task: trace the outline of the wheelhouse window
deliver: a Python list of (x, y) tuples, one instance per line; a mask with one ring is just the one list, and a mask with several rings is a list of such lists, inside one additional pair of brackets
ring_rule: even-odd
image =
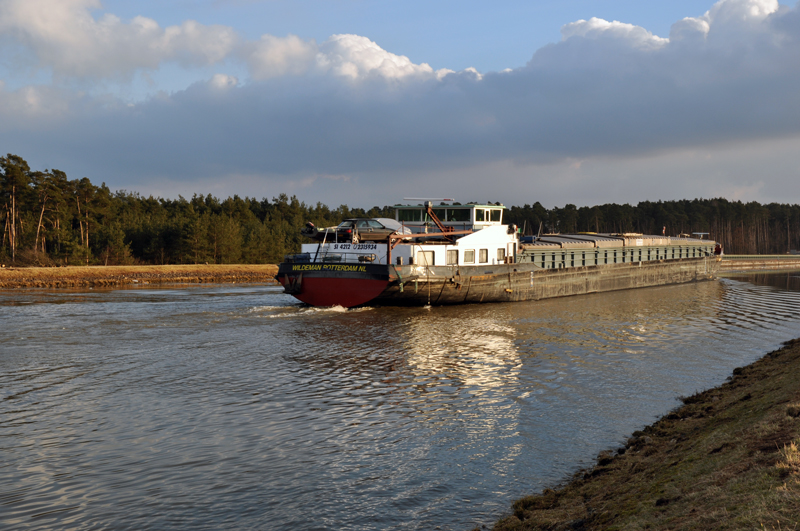
[(451, 222), (470, 222), (470, 210), (463, 208), (461, 209), (447, 209), (447, 220)]
[(484, 220), (484, 210), (482, 209), (476, 209), (475, 212), (475, 221), (478, 222), (483, 222)]
[(457, 265), (458, 263), (458, 250), (447, 250), (447, 254), (446, 258), (447, 262), (447, 265)]
[(494, 209), (490, 211), (491, 219), (492, 222), (500, 222), (501, 220), (502, 214), (502, 210), (498, 209)]
[(417, 222), (422, 221), (422, 211), (419, 209), (398, 209), (398, 221), (405, 222)]
[(479, 263), (488, 263), (488, 249), (480, 249), (479, 252)]
[(465, 250), (464, 253), (464, 263), (468, 264), (475, 263), (475, 251), (473, 250)]
[(434, 208), (433, 211), (437, 218), (442, 222), (447, 221), (446, 210), (447, 209), (441, 208)]

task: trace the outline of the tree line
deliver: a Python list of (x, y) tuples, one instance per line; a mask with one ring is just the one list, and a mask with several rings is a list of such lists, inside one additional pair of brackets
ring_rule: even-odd
[[(308, 205), (283, 193), (269, 200), (235, 196), (221, 200), (209, 194), (175, 199), (144, 197), (135, 192), (112, 191), (103, 183), (97, 187), (87, 178), (70, 180), (62, 170), (32, 170), (23, 158), (10, 154), (0, 158), (0, 220), (3, 230), (0, 260), (3, 264), (40, 265), (235, 263), (279, 263), (285, 254), (297, 252), (304, 240), (299, 231), (309, 221), (320, 227), (335, 225), (349, 217), (394, 217), (393, 207), (351, 208), (345, 205), (332, 209), (322, 204)], [(642, 202), (635, 206), (611, 204), (580, 208), (570, 204), (562, 208), (545, 209), (540, 203), (510, 207), (504, 218), (530, 234), (560, 232), (638, 232), (654, 234), (705, 232), (724, 245), (727, 253), (746, 254), (784, 253), (800, 246), (800, 205), (744, 203), (722, 199), (697, 200)]]
[(570, 203), (562, 208), (545, 209), (540, 203), (510, 208), (506, 217), (509, 222), (519, 225), (527, 234), (536, 234), (540, 229), (545, 232), (556, 233), (582, 232), (664, 234), (673, 236), (681, 234), (708, 233), (706, 237), (721, 243), (727, 254), (783, 254), (800, 248), (800, 205), (731, 201), (722, 198), (666, 201), (643, 201), (634, 206), (627, 204), (609, 204), (578, 208)]

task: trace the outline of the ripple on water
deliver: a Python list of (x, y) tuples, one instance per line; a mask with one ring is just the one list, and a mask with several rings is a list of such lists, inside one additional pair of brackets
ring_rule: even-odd
[(112, 527), (116, 528), (395, 529), (464, 529), (493, 520), (507, 510), (512, 499), (558, 481), (631, 432), (677, 405), (676, 397), (723, 382), (733, 367), (746, 364), (797, 333), (800, 315), (800, 277), (775, 275), (526, 303), (424, 308), (311, 309), (272, 287), (204, 286), (176, 289), (0, 292), (4, 321), (0, 334), (0, 505), (0, 527), (27, 529)]

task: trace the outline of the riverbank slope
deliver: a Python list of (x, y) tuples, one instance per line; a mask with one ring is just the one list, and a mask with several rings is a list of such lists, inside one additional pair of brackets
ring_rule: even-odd
[(8, 267), (0, 269), (0, 288), (27, 288), (31, 287), (46, 288), (87, 287), (153, 283), (215, 283), (238, 282), (275, 282), (274, 278), (277, 273), (277, 266), (273, 265), (202, 265), (127, 266), (47, 267), (12, 268)]
[(800, 340), (794, 340), (747, 367), (735, 369), (728, 383), (684, 399), (684, 405), (631, 437), (625, 447), (601, 453), (594, 468), (576, 473), (567, 485), (518, 500), (513, 504), (514, 514), (495, 523), (494, 531), (541, 530), (607, 530), (762, 529), (773, 530), (800, 529), (800, 354)]

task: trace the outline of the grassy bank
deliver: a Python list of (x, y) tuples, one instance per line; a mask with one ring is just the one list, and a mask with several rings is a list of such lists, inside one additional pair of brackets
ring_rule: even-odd
[(111, 266), (4, 268), (0, 269), (0, 288), (16, 288), (39, 287), (49, 288), (70, 287), (86, 287), (152, 283), (210, 283), (233, 282), (273, 282), (278, 267), (274, 265), (166, 265), (162, 266)]
[(723, 385), (684, 399), (684, 405), (630, 438), (625, 447), (601, 453), (594, 468), (580, 471), (564, 486), (518, 500), (513, 505), (513, 514), (494, 524), (494, 531), (545, 530), (736, 529), (800, 530), (800, 340), (795, 340), (749, 366), (735, 369), (732, 378)]

